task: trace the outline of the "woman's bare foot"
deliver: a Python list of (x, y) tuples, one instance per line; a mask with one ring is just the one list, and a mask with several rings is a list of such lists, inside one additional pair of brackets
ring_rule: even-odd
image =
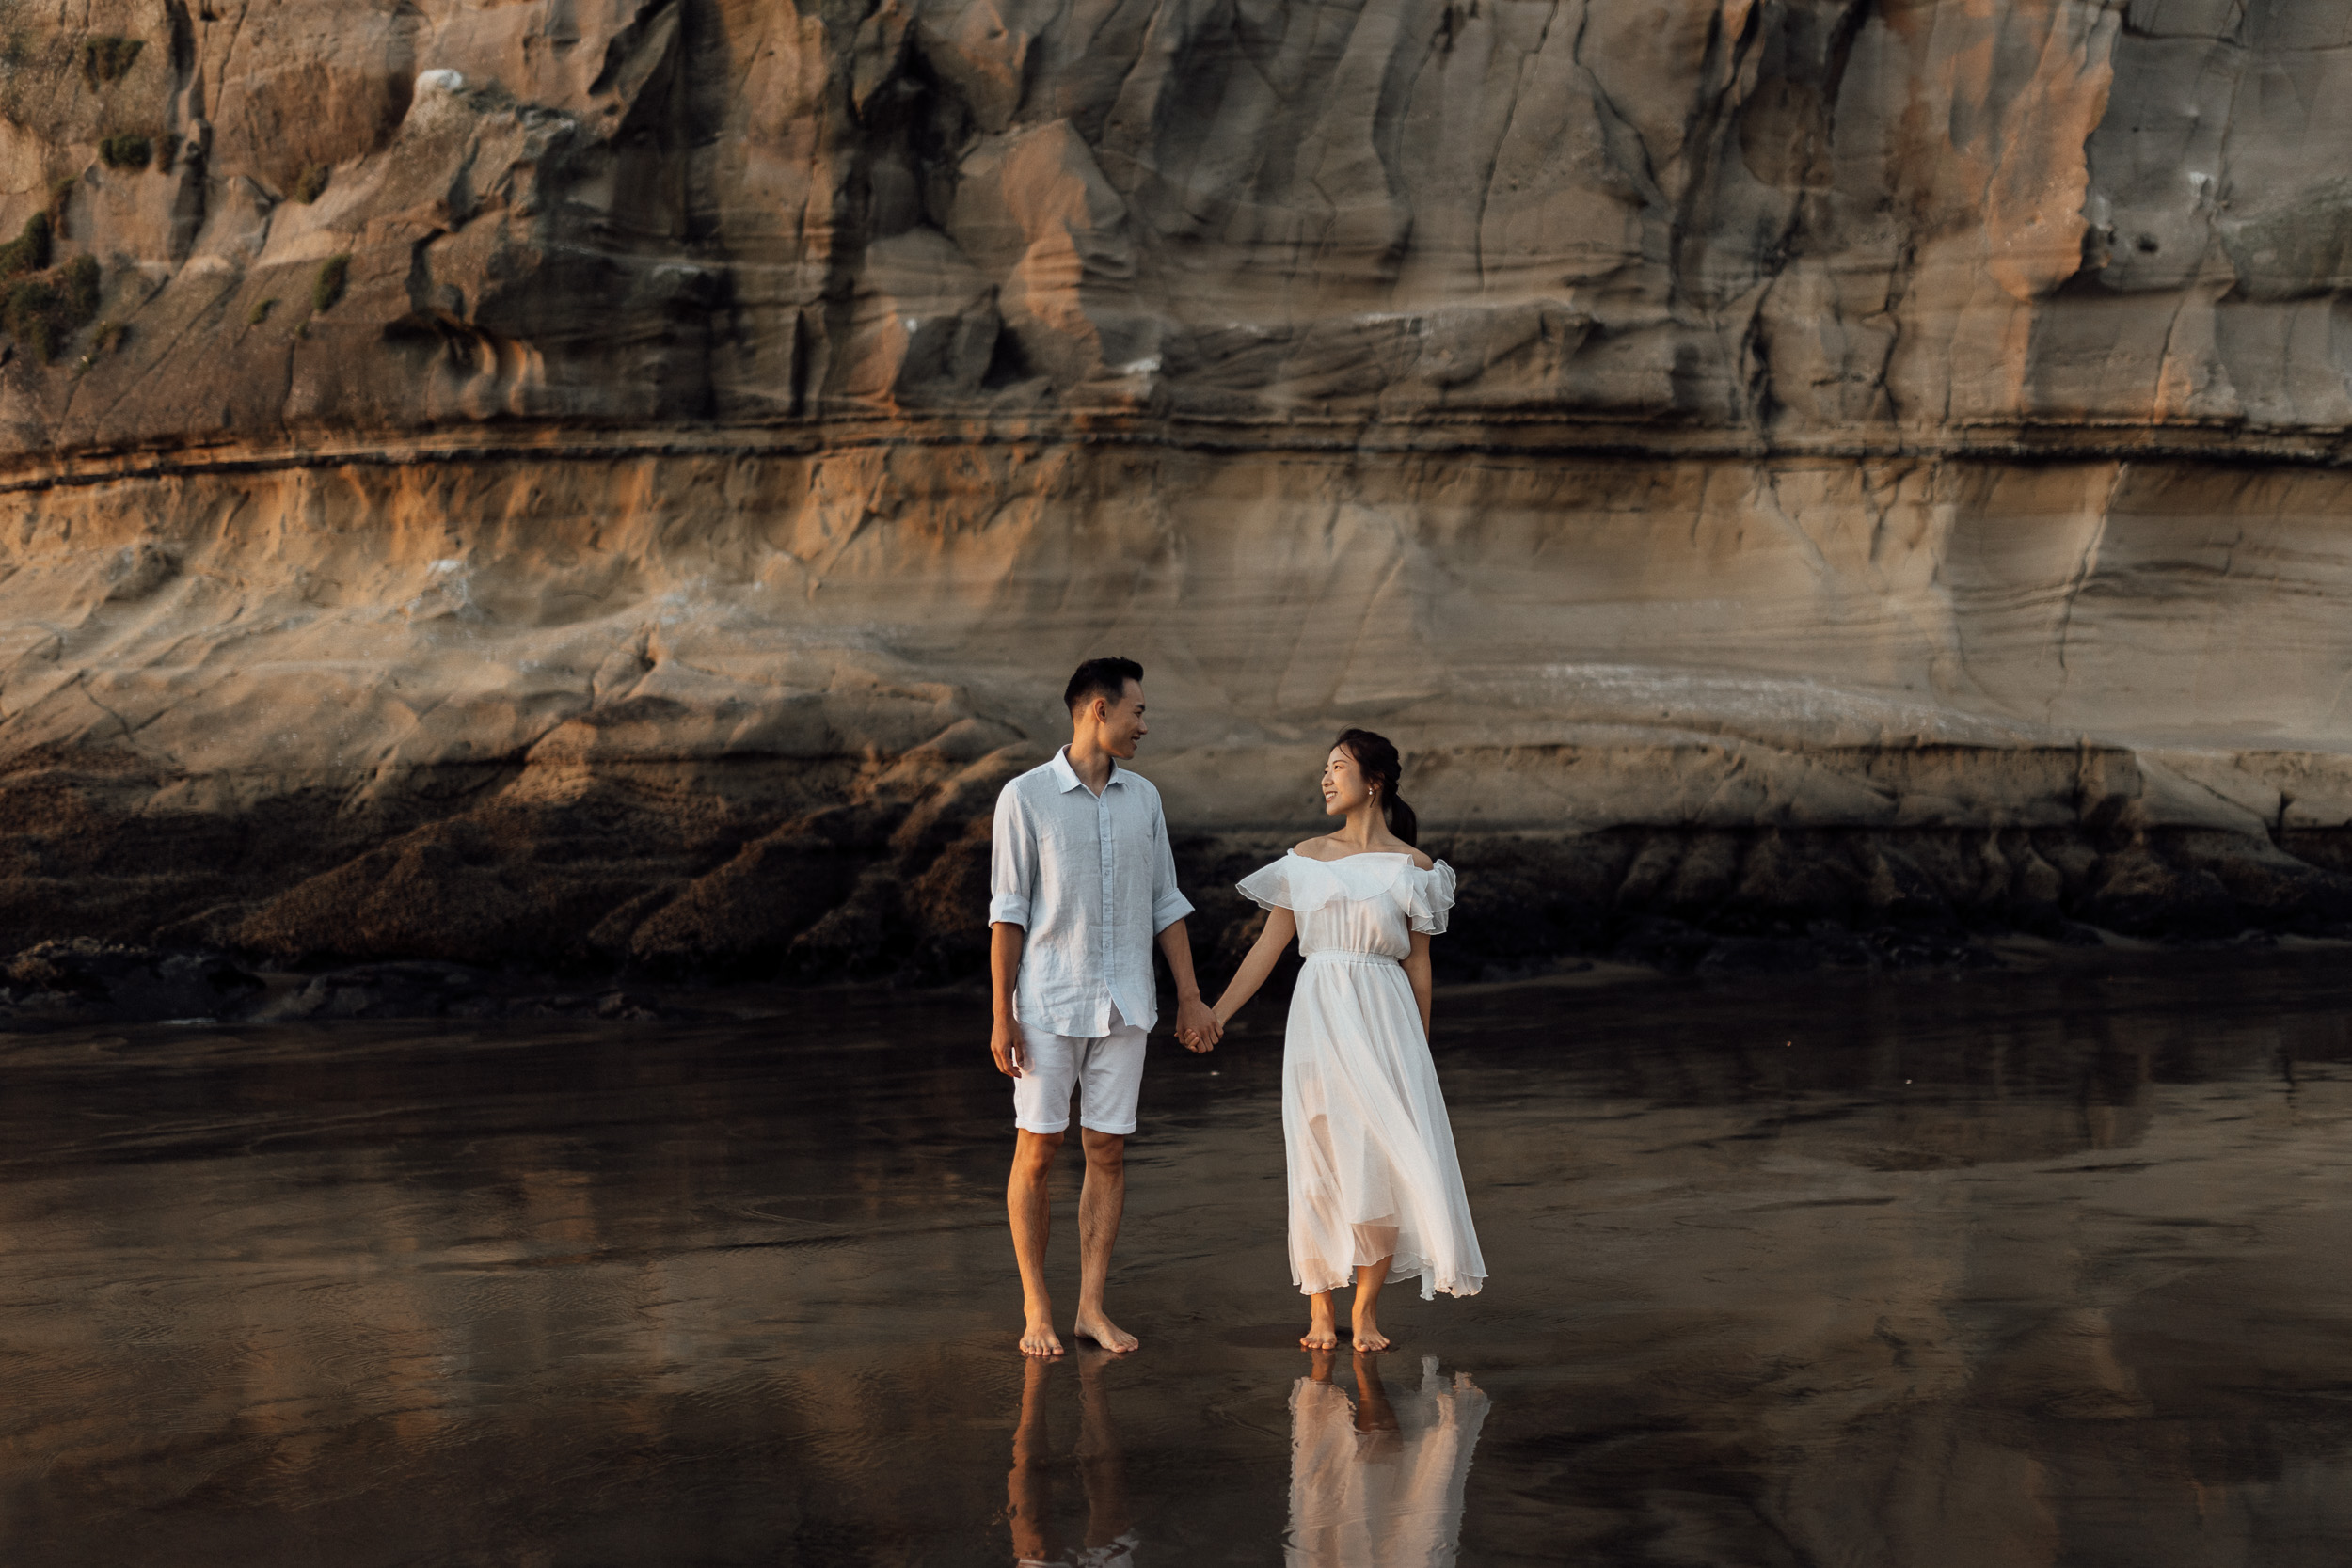
[(1028, 1317), (1020, 1343), (1021, 1350), (1025, 1355), (1046, 1357), (1064, 1354), (1064, 1347), (1051, 1326), (1049, 1314), (1032, 1314)]
[(1352, 1345), (1357, 1354), (1379, 1352), (1389, 1349), (1391, 1342), (1380, 1330), (1377, 1324), (1375, 1311), (1359, 1305), (1352, 1315)]
[(1311, 1351), (1327, 1352), (1336, 1347), (1338, 1340), (1328, 1292), (1321, 1292), (1311, 1297), (1311, 1323), (1308, 1331), (1299, 1341), (1302, 1347)]
[(1075, 1335), (1090, 1339), (1104, 1349), (1120, 1354), (1139, 1349), (1139, 1340), (1109, 1321), (1106, 1316), (1098, 1312), (1091, 1314), (1080, 1314), (1073, 1326)]

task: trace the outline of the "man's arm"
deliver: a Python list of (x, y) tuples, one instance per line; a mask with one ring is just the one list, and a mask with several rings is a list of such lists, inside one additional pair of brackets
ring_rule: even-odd
[(1157, 942), (1168, 962), (1176, 987), (1178, 1000), (1177, 1038), (1195, 1053), (1210, 1051), (1221, 1039), (1222, 1024), (1202, 1000), (1194, 972), (1188, 934), (1184, 920), (1180, 918), (1159, 931)]
[(1000, 921), (991, 926), (991, 966), (993, 994), (993, 1020), (991, 1047), (998, 1069), (1009, 1077), (1021, 1078), (1026, 1066), (1021, 1031), (1015, 1009), (1017, 978), (1025, 935), (1023, 926)]
[(991, 965), (993, 997), (991, 1050), (999, 1070), (1009, 1076), (1021, 1077), (1026, 1066), (1016, 1008), (1017, 982), (1037, 878), (1037, 836), (1017, 794), (1009, 784), (999, 795), (993, 824), (990, 915), (991, 927)]
[(1171, 847), (1156, 794), (1152, 799), (1153, 927), (1174, 980), (1178, 996), (1177, 1039), (1196, 1053), (1211, 1050), (1221, 1038), (1222, 1025), (1201, 999), (1195, 975), (1184, 918), (1194, 908), (1178, 888)]

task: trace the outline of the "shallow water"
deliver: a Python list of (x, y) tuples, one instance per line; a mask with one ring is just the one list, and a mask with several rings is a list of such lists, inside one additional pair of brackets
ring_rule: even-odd
[[(1471, 991), (1440, 997), (1438, 1051), (1493, 1284), (1470, 1302), (1387, 1296), (1397, 1352), (1313, 1383), (1282, 1255), (1277, 1011), (1204, 1059), (1155, 1043), (1112, 1304), (1145, 1349), (1025, 1367), (1000, 1200), (1009, 1117), (971, 1003), (816, 998), (784, 1021), (722, 1025), (133, 1031), (0, 1040), (0, 1537), (22, 1564), (424, 1564), (1228, 1562), (1462, 1562), (2278, 1565), (2341, 1561), (2352, 1517), (2352, 1227), (2344, 1203), (2352, 964), (2326, 956), (2170, 959), (2137, 971)], [(1074, 1180), (1057, 1214), (1057, 1276), (1074, 1283)]]

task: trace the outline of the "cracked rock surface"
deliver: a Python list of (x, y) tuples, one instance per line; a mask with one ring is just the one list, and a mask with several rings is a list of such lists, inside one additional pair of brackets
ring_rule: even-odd
[(1149, 666), (1154, 727), (1140, 767), (1164, 788), (1216, 952), (1245, 932), (1216, 879), (1311, 831), (1319, 752), (1343, 721), (1394, 736), (1434, 845), (1470, 871), (1456, 974), (1521, 973), (1579, 950), (1738, 968), (1959, 952), (1973, 933), (2334, 931), (2352, 919), (2347, 506), (2352, 338), (2336, 330), (2352, 277), (2352, 22), (2333, 0), (1407, 0), (1352, 6), (1192, 0), (91, 0), (0, 17), (0, 240), (10, 239), (0, 379), (0, 953), (70, 937), (289, 964), (506, 963), (672, 974), (957, 974), (975, 961), (992, 794), (1056, 740), (1055, 692), (1078, 657), (1117, 650)]

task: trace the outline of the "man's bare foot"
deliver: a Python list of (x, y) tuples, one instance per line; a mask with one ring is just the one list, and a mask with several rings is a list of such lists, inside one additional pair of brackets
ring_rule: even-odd
[(1064, 1347), (1051, 1327), (1049, 1316), (1029, 1316), (1020, 1341), (1020, 1349), (1025, 1355), (1044, 1357), (1057, 1356), (1064, 1354)]
[(1391, 1340), (1379, 1330), (1375, 1314), (1359, 1309), (1353, 1314), (1352, 1330), (1353, 1348), (1359, 1354), (1385, 1351), (1391, 1347)]
[(1139, 1340), (1109, 1321), (1107, 1317), (1099, 1313), (1080, 1315), (1073, 1325), (1075, 1335), (1090, 1339), (1102, 1348), (1115, 1353), (1123, 1354), (1139, 1349)]

